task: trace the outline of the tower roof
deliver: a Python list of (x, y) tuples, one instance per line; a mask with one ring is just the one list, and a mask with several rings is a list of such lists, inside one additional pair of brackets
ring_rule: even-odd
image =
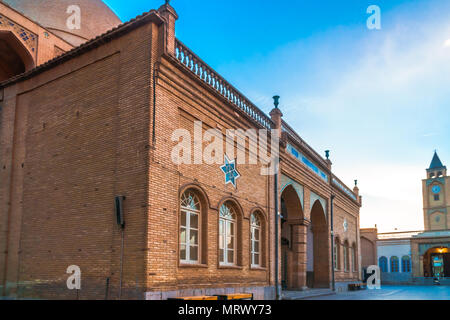
[(444, 166), (441, 161), (436, 151), (435, 152), (432, 161), (429, 168), (430, 169), (444, 168)]

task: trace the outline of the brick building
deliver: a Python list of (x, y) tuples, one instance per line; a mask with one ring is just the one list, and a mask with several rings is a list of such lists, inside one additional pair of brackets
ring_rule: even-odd
[[(32, 15), (51, 1), (14, 1), (0, 1), (0, 54), (12, 58), (19, 69), (1, 69), (0, 102), (0, 286), (4, 296), (76, 299), (165, 299), (169, 297), (241, 291), (253, 292), (258, 299), (274, 299), (276, 283), (284, 289), (301, 290), (312, 288), (330, 287), (334, 277), (338, 288), (360, 279), (359, 210), (362, 204), (358, 188), (350, 189), (332, 173), (331, 161), (322, 157), (301, 138), (283, 119), (281, 110), (275, 107), (269, 117), (211, 68), (175, 37), (176, 12), (168, 3), (121, 25), (101, 1), (62, 1), (49, 12)], [(277, 183), (280, 216), (278, 280), (275, 274), (275, 176), (261, 174), (261, 164), (235, 164), (234, 157), (209, 164), (178, 164), (173, 162), (174, 132), (180, 129), (195, 136), (198, 122), (202, 136), (214, 128), (219, 135), (229, 129), (258, 129), (280, 138), (280, 172)], [(65, 22), (48, 19), (48, 15), (65, 14), (68, 3), (78, 3), (89, 32), (63, 30)], [(68, 290), (66, 268), (71, 265), (80, 266), (83, 287), (78, 292)], [(249, 158), (254, 152), (250, 143), (257, 138), (249, 134), (242, 140), (223, 143)], [(117, 225), (115, 199), (123, 195), (124, 227)], [(189, 142), (195, 152), (209, 146), (205, 141), (196, 141)], [(35, 48), (28, 46), (23, 33), (33, 34)], [(103, 16), (109, 24), (96, 27), (95, 23)], [(13, 26), (2, 22), (11, 21)]]
[(368, 266), (377, 265), (377, 247), (378, 231), (376, 227), (374, 228), (370, 228), (360, 229), (360, 233), (361, 259), (361, 266), (362, 270), (366, 270)]
[[(426, 178), (422, 180), (423, 214), (425, 230), (415, 231), (383, 233), (377, 233), (377, 229), (361, 229), (361, 255), (363, 263), (363, 268), (374, 262), (373, 256), (376, 256), (381, 272), (381, 279), (383, 283), (433, 284), (433, 278), (440, 277), (443, 284), (450, 284), (450, 188), (448, 187), (450, 178), (447, 174), (447, 168), (441, 161), (436, 151), (430, 165), (426, 170)], [(375, 242), (376, 250), (370, 248)], [(370, 246), (367, 244), (370, 238)]]

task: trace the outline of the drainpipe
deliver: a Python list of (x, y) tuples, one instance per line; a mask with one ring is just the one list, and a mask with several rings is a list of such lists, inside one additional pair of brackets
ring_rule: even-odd
[[(275, 166), (274, 183), (274, 193), (275, 201), (274, 199), (275, 215), (275, 276), (276, 300), (280, 300), (281, 296), (280, 288), (279, 283), (279, 195), (278, 188), (279, 166), (279, 154), (278, 157), (277, 162)], [(280, 96), (274, 96), (274, 109), (270, 113), (271, 118), (274, 124), (274, 130), (276, 130), (279, 139), (281, 138), (282, 122), (282, 112), (278, 109)]]
[(275, 204), (275, 278), (276, 296), (276, 300), (280, 300), (281, 294), (280, 295), (279, 284), (279, 212), (278, 214), (279, 209), (278, 198), (278, 168), (276, 168), (276, 172), (274, 176), (275, 201), (274, 206)]
[(334, 253), (334, 212), (334, 203), (335, 195), (332, 195), (331, 198), (331, 211), (330, 215), (331, 233), (331, 256), (332, 276), (332, 290), (334, 291), (336, 290), (335, 285), (335, 267), (334, 262), (335, 264)]

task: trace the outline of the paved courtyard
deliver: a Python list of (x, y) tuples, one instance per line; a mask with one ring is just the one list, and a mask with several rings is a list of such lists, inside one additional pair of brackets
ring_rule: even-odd
[(308, 298), (308, 300), (450, 300), (450, 286), (382, 286), (381, 290), (368, 290), (340, 293), (333, 295), (323, 296)]

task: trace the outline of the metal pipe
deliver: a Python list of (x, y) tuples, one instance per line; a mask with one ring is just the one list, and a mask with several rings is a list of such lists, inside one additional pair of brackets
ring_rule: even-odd
[(279, 217), (278, 210), (279, 212), (278, 195), (278, 166), (277, 166), (275, 175), (274, 176), (275, 181), (274, 182), (274, 188), (275, 200), (274, 204), (275, 208), (275, 278), (276, 296), (276, 300), (280, 300), (279, 279)]
[(122, 293), (122, 286), (123, 270), (123, 266), (124, 248), (124, 227), (122, 227), (121, 230), (121, 247), (120, 266), (120, 270), (119, 289), (119, 300), (121, 299)]
[(335, 265), (334, 246), (335, 246), (334, 241), (334, 213), (334, 202), (335, 196), (331, 195), (330, 215), (331, 233), (331, 256), (332, 276), (332, 290), (334, 291), (336, 290), (335, 285)]

